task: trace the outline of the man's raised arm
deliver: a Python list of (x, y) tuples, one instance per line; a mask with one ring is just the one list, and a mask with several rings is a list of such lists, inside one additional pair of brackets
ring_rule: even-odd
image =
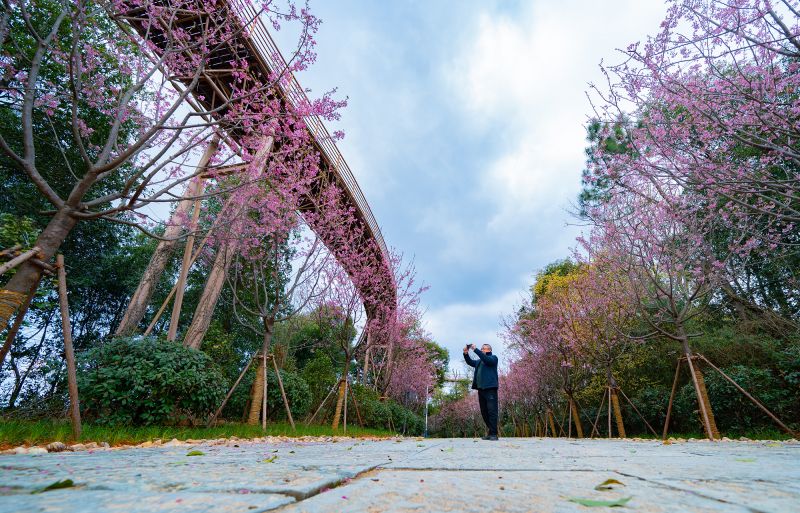
[(475, 353), (480, 359), (483, 363), (489, 366), (495, 366), (498, 364), (498, 360), (497, 356), (484, 354), (481, 350), (476, 347), (473, 349)]
[(472, 359), (469, 355), (468, 352), (468, 347), (466, 347), (463, 352), (464, 358), (467, 364), (472, 367), (476, 367), (477, 363), (477, 361)]

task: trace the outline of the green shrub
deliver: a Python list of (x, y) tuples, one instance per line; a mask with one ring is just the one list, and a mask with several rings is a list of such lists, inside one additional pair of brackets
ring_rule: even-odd
[[(730, 435), (744, 433), (754, 429), (772, 427), (774, 422), (718, 373), (712, 369), (704, 369), (704, 379), (717, 425), (722, 432)], [(793, 421), (792, 406), (793, 398), (778, 378), (770, 370), (737, 365), (723, 368), (724, 372), (779, 417), (783, 417), (784, 421)], [(675, 405), (677, 417), (682, 424), (679, 428), (688, 431), (701, 429), (695, 391), (691, 380), (681, 388), (676, 398)]]
[[(295, 420), (307, 414), (312, 404), (312, 394), (309, 386), (300, 374), (282, 369), (281, 376), (293, 416)], [(235, 421), (244, 421), (245, 407), (248, 406), (258, 362), (255, 361), (229, 400), (222, 414), (223, 418)], [(267, 406), (269, 419), (286, 419), (285, 409), (276, 377), (273, 370), (267, 370)]]
[(161, 425), (179, 424), (205, 418), (220, 404), (225, 395), (227, 383), (210, 358), (203, 352), (185, 347), (177, 343), (149, 337), (145, 338), (124, 338), (116, 339), (88, 351), (79, 356), (80, 371), (77, 375), (83, 413), (98, 424)]
[[(299, 374), (281, 369), (280, 374), (290, 407), (292, 414), (296, 421), (302, 416), (307, 414), (311, 406), (312, 400), (312, 396), (309, 385), (306, 382)], [(268, 386), (267, 389), (267, 398), (268, 414), (270, 418), (277, 419), (286, 419), (285, 408), (276, 377), (273, 370), (267, 373)]]
[(302, 376), (308, 385), (312, 394), (312, 400), (313, 404), (318, 405), (328, 394), (331, 388), (337, 381), (337, 376), (332, 362), (329, 356), (319, 350), (315, 353), (313, 358), (308, 361), (302, 371)]
[[(366, 427), (385, 429), (394, 428), (395, 432), (411, 435), (421, 435), (424, 430), (424, 418), (391, 399), (380, 401), (378, 394), (370, 388), (354, 383), (353, 388), (361, 415)], [(349, 415), (355, 415), (353, 409)]]

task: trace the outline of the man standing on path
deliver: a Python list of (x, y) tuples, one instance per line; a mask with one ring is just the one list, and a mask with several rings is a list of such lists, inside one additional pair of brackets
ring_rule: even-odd
[[(480, 350), (474, 344), (465, 346), (463, 352), (465, 361), (470, 366), (475, 368), (472, 385), (472, 389), (478, 390), (479, 402), (481, 414), (488, 430), (488, 435), (481, 438), (485, 440), (498, 441), (498, 387), (499, 383), (497, 370), (498, 358), (492, 354), (492, 347), (488, 344), (484, 344)], [(468, 353), (471, 348), (479, 358), (479, 360), (473, 360)]]

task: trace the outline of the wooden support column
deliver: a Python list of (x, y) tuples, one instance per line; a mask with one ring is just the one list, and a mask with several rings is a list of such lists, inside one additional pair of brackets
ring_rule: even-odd
[(233, 260), (234, 254), (238, 246), (237, 241), (231, 240), (222, 243), (218, 250), (213, 264), (190, 325), (184, 338), (183, 345), (190, 348), (199, 349), (210, 323), (215, 307), (225, 283), (227, 272)]
[(77, 383), (77, 375), (71, 333), (66, 282), (66, 276), (63, 255), (59, 254), (57, 258), (58, 284), (59, 300), (62, 323), (64, 343), (64, 350), (67, 369), (68, 388), (70, 401), (70, 415), (74, 438), (78, 439), (81, 435), (82, 428), (81, 427), (80, 410)]
[[(189, 270), (193, 261), (192, 256), (195, 238), (194, 232), (197, 228), (201, 208), (201, 202), (199, 198), (193, 202), (192, 217), (188, 228), (189, 232), (184, 249), (181, 268), (178, 280), (175, 288), (176, 290), (174, 303), (167, 336), (168, 340), (173, 341), (176, 339), (182, 304)], [(192, 183), (190, 187), (190, 196), (197, 197), (202, 194), (204, 187), (202, 178), (196, 178)]]
[[(163, 272), (173, 253), (183, 229), (182, 222), (186, 217), (195, 200), (188, 194), (178, 204), (163, 235), (165, 240), (160, 240), (144, 272), (136, 290), (133, 294), (123, 317), (115, 333), (116, 336), (125, 336), (133, 334), (143, 318), (153, 294)], [(205, 168), (218, 146), (219, 138), (215, 135), (197, 166)]]
[[(192, 348), (199, 349), (209, 325), (217, 302), (225, 282), (227, 273), (240, 242), (235, 239), (226, 239), (220, 244), (210, 273), (183, 342), (184, 346)], [(254, 158), (254, 165), (265, 165), (266, 159), (270, 153), (273, 145), (273, 137), (265, 137), (263, 144)], [(235, 218), (242, 214), (243, 206), (239, 206), (238, 210), (231, 215)], [(226, 202), (226, 206), (231, 204)]]

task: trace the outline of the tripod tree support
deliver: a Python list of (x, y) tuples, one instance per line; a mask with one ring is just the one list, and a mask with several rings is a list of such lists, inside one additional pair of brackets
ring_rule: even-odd
[(708, 360), (704, 355), (696, 355), (720, 374), (735, 387), (740, 392), (766, 414), (784, 430), (793, 437), (797, 437), (798, 433), (792, 430), (786, 425), (776, 416), (759, 401), (745, 390), (734, 380)]
[(680, 373), (680, 369), (682, 362), (684, 358), (682, 357), (678, 359), (675, 373), (666, 415), (665, 422), (662, 435), (662, 440), (666, 440), (668, 432), (672, 409), (679, 379)]
[(58, 284), (59, 300), (62, 323), (64, 343), (64, 351), (67, 368), (68, 387), (70, 402), (70, 417), (74, 436), (77, 440), (81, 435), (82, 428), (81, 425), (79, 401), (77, 382), (77, 374), (71, 335), (71, 328), (69, 314), (66, 280), (66, 275), (63, 255), (59, 254), (57, 258)]
[(228, 401), (240, 383), (247, 371), (250, 367), (254, 359), (255, 358), (250, 358), (242, 371), (233, 385), (228, 392), (226, 396), (219, 407), (215, 412), (207, 423), (207, 427), (211, 427), (216, 421), (218, 416), (220, 415)]
[[(287, 397), (285, 391), (277, 364), (273, 355), (269, 356), (272, 361), (275, 372), (284, 404), (286, 410), (287, 416), (293, 430), (296, 431), (295, 423), (294, 422)], [(266, 396), (266, 390), (265, 392), (265, 398)]]
[(313, 415), (305, 422), (305, 425), (309, 425), (316, 417), (331, 396), (337, 388), (338, 382), (331, 387), (326, 396), (315, 411)]

